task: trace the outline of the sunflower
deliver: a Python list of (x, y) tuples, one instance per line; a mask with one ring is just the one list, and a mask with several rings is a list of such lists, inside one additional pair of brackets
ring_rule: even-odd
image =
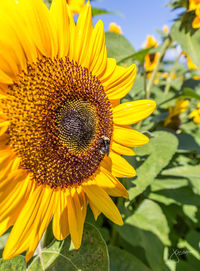
[(194, 123), (196, 124), (200, 124), (200, 102), (199, 102), (196, 109), (194, 110), (190, 113), (190, 117), (193, 118)]
[[(182, 52), (184, 53), (182, 54), (186, 56), (188, 69), (193, 70), (199, 71), (199, 69), (194, 63), (190, 57), (186, 52)], [(194, 80), (200, 80), (200, 77), (197, 75), (196, 75), (192, 77)]]
[(189, 10), (196, 10), (200, 5), (200, 0), (189, 0)]
[[(153, 71), (157, 62), (159, 57), (159, 53), (150, 53), (145, 56), (145, 67), (146, 71), (151, 72)], [(145, 44), (145, 48), (147, 48), (154, 47), (154, 48), (158, 47), (158, 44), (154, 37), (149, 35), (146, 40)], [(149, 75), (148, 79), (150, 77)]]
[(122, 34), (122, 30), (119, 24), (118, 26), (117, 24), (113, 22), (109, 24), (109, 32), (113, 32), (118, 34)]
[(162, 31), (163, 29), (163, 31), (166, 35), (169, 34), (169, 29), (167, 25), (163, 25)]
[(192, 23), (192, 27), (195, 28), (200, 28), (200, 0), (189, 0), (189, 10), (192, 10), (190, 11), (194, 10), (195, 12), (196, 17), (194, 19)]
[(168, 126), (168, 127), (173, 129), (176, 130), (179, 128), (180, 124), (180, 117), (179, 117), (181, 113), (184, 113), (187, 109), (189, 105), (189, 100), (179, 99), (177, 101), (176, 99), (175, 105), (174, 107), (170, 106), (168, 110), (169, 110), (169, 116), (165, 119), (164, 126)]
[(70, 234), (73, 243), (76, 249), (80, 248), (87, 205), (89, 204), (96, 220), (101, 212), (119, 226), (123, 223), (120, 213), (110, 197), (121, 196), (128, 199), (128, 194), (126, 190), (116, 177), (132, 177), (136, 174), (134, 169), (121, 155), (135, 155), (131, 147), (145, 144), (149, 141), (146, 136), (132, 129), (130, 125), (139, 121), (150, 115), (155, 107), (155, 102), (150, 100), (142, 100), (120, 104), (120, 99), (125, 96), (132, 87), (136, 74), (136, 66), (132, 65), (128, 68), (117, 66), (114, 59), (107, 58), (104, 29), (100, 20), (93, 29), (90, 3), (85, 4), (75, 25), (70, 9), (65, 0), (54, 0), (49, 11), (42, 0), (9, 0), (1, 2), (0, 10), (1, 14), (1, 26), (0, 97), (0, 231), (1, 236), (9, 227), (13, 226), (3, 253), (3, 258), (8, 259), (26, 251), (26, 261), (30, 260), (45, 230), (52, 219), (52, 230), (56, 239), (62, 240)]

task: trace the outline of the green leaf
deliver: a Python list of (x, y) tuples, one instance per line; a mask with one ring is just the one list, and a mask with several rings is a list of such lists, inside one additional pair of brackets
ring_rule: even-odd
[(191, 78), (186, 80), (183, 82), (183, 84), (181, 90), (182, 91), (185, 89), (192, 89), (195, 93), (200, 94), (200, 82), (199, 80), (195, 80)]
[(109, 270), (109, 263), (107, 247), (101, 235), (97, 229), (91, 224), (85, 223), (82, 244), (79, 250), (76, 250), (70, 247), (70, 237), (61, 242), (57, 241), (53, 242), (49, 247), (42, 249), (41, 254), (35, 257), (35, 258), (29, 267), (29, 271), (41, 271), (45, 269), (47, 271), (55, 270), (64, 271), (68, 270), (73, 271), (86, 271), (97, 270), (95, 271)]
[(150, 52), (151, 48), (145, 48), (147, 49), (143, 49), (138, 51), (131, 56), (132, 58), (140, 62), (141, 65), (143, 65), (144, 61), (144, 59), (147, 53), (148, 54)]
[(199, 55), (200, 47), (200, 29), (197, 30), (192, 33), (188, 31), (186, 31), (184, 27), (181, 26), (181, 22), (180, 21), (176, 21), (173, 25), (171, 29), (171, 35), (173, 40), (179, 43), (183, 51), (185, 51), (191, 58), (194, 63), (199, 67), (200, 67), (200, 53)]
[(186, 152), (184, 151), (194, 151), (200, 154), (200, 145), (198, 144), (193, 136), (185, 133), (180, 133), (182, 134), (178, 134), (177, 136), (179, 140), (179, 143), (178, 150)]
[(185, 240), (181, 240), (179, 243), (179, 248), (184, 248), (185, 246), (188, 250), (188, 252), (187, 254), (191, 253), (195, 257), (200, 261), (200, 233), (194, 230), (190, 232), (189, 233), (186, 237)]
[(115, 12), (111, 12), (104, 9), (96, 8), (92, 8), (92, 16), (100, 15), (105, 14), (111, 14)]
[(161, 190), (159, 191), (150, 193), (149, 196), (150, 199), (155, 200), (162, 203), (166, 205), (174, 204), (183, 205), (193, 205), (200, 206), (200, 197), (194, 193), (190, 187), (180, 187), (182, 188), (172, 189)]
[(164, 247), (160, 240), (156, 235), (149, 231), (143, 230), (139, 228), (132, 225), (132, 216), (127, 219), (125, 224), (121, 227), (117, 227), (117, 231), (118, 231), (121, 237), (133, 246), (138, 247), (138, 246), (143, 248), (144, 249), (146, 258), (149, 264), (152, 268), (152, 270), (157, 271), (163, 271), (164, 264), (163, 255), (164, 251)]
[(136, 257), (132, 254), (124, 250), (117, 247), (111, 246), (109, 246), (110, 265), (110, 271), (152, 271)]
[(137, 98), (140, 97), (140, 98), (144, 97), (144, 77), (143, 77), (139, 75), (137, 75), (132, 88), (129, 92), (128, 95), (130, 96), (131, 100), (136, 99), (137, 96)]
[(140, 167), (136, 171), (137, 175), (135, 180), (132, 182), (127, 182), (129, 195), (130, 199), (131, 200), (141, 193), (153, 182), (155, 178), (160, 172), (164, 167), (166, 167), (177, 149), (178, 143), (176, 136), (169, 132), (163, 131), (158, 131), (153, 134), (154, 137), (152, 137), (147, 145), (140, 147), (136, 150), (136, 155), (149, 155)]
[(0, 271), (25, 271), (26, 269), (26, 265), (25, 261), (24, 256), (17, 256), (9, 260), (4, 260), (0, 259)]
[(200, 100), (200, 95), (199, 95), (191, 89), (189, 88), (185, 88), (180, 96), (180, 97), (187, 98), (193, 98), (197, 100)]
[(176, 189), (182, 187), (188, 186), (188, 181), (186, 179), (178, 178), (173, 178), (175, 179), (170, 178), (160, 179), (162, 178), (158, 178), (152, 183), (151, 187), (151, 191), (154, 192), (162, 190), (171, 189)]
[(193, 205), (183, 205), (183, 211), (186, 216), (188, 216), (193, 223), (198, 223), (198, 219), (196, 215), (197, 215), (198, 209), (200, 207), (197, 207)]
[(200, 195), (200, 179), (198, 178), (194, 178), (190, 177), (190, 182), (192, 185), (194, 193)]
[(125, 59), (131, 55), (135, 53), (135, 51), (131, 44), (130, 43), (123, 35), (115, 33), (110, 32), (106, 32), (105, 35), (106, 45), (107, 49), (107, 53), (108, 57), (113, 58), (115, 58), (118, 63), (123, 61)]
[(182, 177), (186, 177), (191, 178), (189, 177), (196, 178), (200, 178), (200, 165), (194, 166), (186, 165), (188, 166), (181, 166), (168, 169), (164, 170), (162, 173), (163, 176), (173, 176)]
[(169, 229), (166, 218), (162, 211), (162, 210), (158, 204), (148, 199), (145, 199), (139, 206), (132, 216), (128, 217), (125, 221), (126, 224), (130, 224), (142, 229), (145, 230), (149, 231), (153, 233), (166, 245), (170, 245), (170, 241), (168, 237), (169, 233)]

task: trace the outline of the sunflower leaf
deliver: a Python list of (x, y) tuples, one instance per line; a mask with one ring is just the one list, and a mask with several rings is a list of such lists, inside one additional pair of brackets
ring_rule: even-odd
[(154, 202), (147, 199), (143, 201), (135, 212), (130, 214), (124, 221), (124, 225), (120, 227), (118, 225), (117, 230), (121, 237), (133, 247), (142, 247), (144, 250), (146, 258), (153, 271), (160, 271), (161, 265), (164, 271), (164, 262), (163, 258), (164, 252), (164, 246), (162, 242), (169, 245), (170, 243), (169, 238), (168, 240), (169, 229), (166, 218), (163, 213), (159, 205)]
[(115, 12), (105, 10), (105, 9), (96, 8), (92, 8), (92, 16), (100, 15), (105, 14), (111, 14)]
[[(141, 156), (148, 155), (144, 162), (139, 167), (136, 171), (137, 175), (133, 182), (127, 182), (129, 195), (130, 200), (132, 200), (138, 195), (142, 193), (154, 180), (156, 176), (160, 173), (163, 168), (167, 166), (172, 157), (176, 151), (178, 146), (178, 141), (176, 136), (169, 132), (163, 131), (159, 131), (154, 133), (148, 144), (136, 149), (136, 154)], [(127, 158), (133, 165), (133, 159), (135, 158)]]
[(164, 170), (162, 173), (162, 175), (167, 176), (185, 177), (190, 178), (195, 178), (200, 179), (200, 165), (194, 166), (189, 165), (185, 165), (185, 166), (174, 167), (174, 168)]
[[(173, 40), (179, 43), (183, 51), (185, 51), (191, 58), (194, 63), (199, 67), (200, 65), (200, 56), (199, 52), (200, 46), (200, 29), (197, 30), (193, 29), (192, 30), (192, 31), (189, 30), (181, 24), (181, 21), (176, 21), (173, 25), (171, 29), (171, 35), (173, 39)], [(185, 25), (188, 26), (188, 24)]]
[(181, 97), (188, 98), (195, 98), (196, 100), (200, 100), (200, 94), (199, 96), (196, 92), (189, 88), (185, 88), (182, 93), (181, 96)]
[(109, 261), (107, 247), (100, 233), (95, 226), (85, 222), (82, 244), (79, 250), (72, 249), (70, 238), (66, 238), (64, 241), (60, 242), (56, 240), (49, 247), (42, 249), (41, 254), (35, 257), (33, 261), (30, 265), (28, 269), (29, 271), (56, 270), (63, 271), (67, 270), (74, 271), (79, 271), (77, 270), (86, 271), (94, 270), (98, 271), (105, 270), (105, 271), (109, 270)]
[(106, 32), (105, 35), (107, 51), (107, 54), (109, 58), (115, 58), (117, 62), (117, 63), (125, 61), (127, 57), (128, 58), (136, 52), (130, 43), (123, 35), (115, 33), (110, 32)]
[(15, 257), (9, 260), (4, 260), (0, 259), (0, 271), (25, 271), (26, 269), (26, 265), (25, 261), (24, 256), (18, 256), (16, 257)]
[(143, 263), (138, 258), (126, 251), (114, 246), (109, 246), (110, 264), (110, 270), (113, 271), (134, 271), (138, 270), (143, 271), (150, 271), (150, 269)]

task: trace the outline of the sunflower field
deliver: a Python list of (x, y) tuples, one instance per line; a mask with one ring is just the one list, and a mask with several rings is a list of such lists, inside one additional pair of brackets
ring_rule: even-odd
[(164, 271), (200, 271), (200, 0), (169, 0), (167, 8), (177, 12), (171, 27), (165, 26), (157, 30), (160, 38), (156, 39), (153, 35), (148, 35), (142, 48), (135, 50), (133, 45), (123, 34), (121, 27), (115, 23), (111, 23), (107, 33), (101, 20), (95, 24), (91, 22), (97, 17), (109, 17), (113, 11), (97, 8), (96, 0), (1, 0), (0, 5), (0, 145), (0, 271)]

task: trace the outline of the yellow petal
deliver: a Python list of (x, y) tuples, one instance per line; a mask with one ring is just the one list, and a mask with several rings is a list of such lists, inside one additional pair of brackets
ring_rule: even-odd
[(122, 127), (114, 125), (113, 138), (113, 140), (122, 145), (129, 147), (135, 147), (143, 145), (147, 143), (148, 143), (149, 139), (148, 137), (135, 130), (130, 127)]
[[(1, 28), (0, 33), (0, 65), (1, 75), (5, 74), (12, 80), (14, 80), (19, 72), (24, 69), (26, 68), (26, 58), (22, 48), (16, 35), (16, 33), (10, 25), (8, 24), (3, 23), (1, 16), (0, 19)], [(1, 83), (6, 83), (3, 81), (1, 81)]]
[(69, 50), (68, 55), (71, 60), (74, 59), (75, 51), (75, 39), (76, 35), (74, 34), (76, 34), (75, 29), (76, 28), (73, 16), (70, 9), (68, 5), (67, 6), (67, 12), (69, 20), (69, 35), (70, 39)]
[(29, 243), (30, 235), (33, 229), (33, 224), (38, 212), (42, 201), (43, 191), (41, 188), (35, 190), (35, 186), (33, 183), (32, 190), (30, 193), (29, 198), (24, 207), (20, 213), (17, 220), (14, 225), (7, 241), (5, 248), (3, 252), (3, 259), (9, 259), (21, 253), (26, 250), (29, 246)]
[(83, 221), (85, 221), (86, 214), (87, 210), (87, 199), (85, 194), (83, 190), (81, 188), (81, 192), (79, 193), (78, 194), (81, 206)]
[(90, 45), (89, 50), (88, 50), (90, 54), (90, 66), (89, 68), (95, 76), (97, 76), (101, 75), (105, 71), (107, 64), (107, 53), (105, 43), (105, 36), (103, 22), (100, 20), (99, 20), (96, 25), (92, 33)]
[(98, 76), (98, 77), (102, 84), (108, 80), (110, 77), (111, 79), (111, 77), (115, 71), (117, 66), (116, 65), (116, 60), (111, 58), (107, 58), (106, 68), (105, 69), (103, 73)]
[(66, 238), (69, 234), (69, 233), (68, 212), (66, 194), (62, 191), (58, 191), (54, 193), (56, 193), (56, 197), (55, 204), (56, 206), (54, 215), (53, 220), (53, 233), (57, 240), (62, 240)]
[(50, 12), (55, 30), (56, 41), (58, 44), (58, 56), (61, 57), (67, 56), (69, 48), (70, 39), (69, 32), (69, 20), (67, 8), (66, 0), (53, 0), (51, 5)]
[(111, 147), (112, 150), (120, 154), (130, 156), (134, 156), (135, 154), (135, 152), (130, 148), (117, 143), (114, 141), (113, 140)]
[(117, 224), (122, 225), (123, 223), (121, 216), (117, 208), (111, 199), (105, 191), (101, 188), (96, 185), (89, 183), (91, 184), (84, 183), (82, 186), (89, 199), (95, 207), (97, 209), (101, 212), (112, 221)]
[[(2, 190), (3, 192), (4, 190), (4, 184), (8, 182), (10, 183), (11, 182), (7, 180), (13, 178), (16, 176), (26, 174), (26, 171), (19, 169), (20, 163), (21, 158), (14, 156), (10, 156), (12, 157), (9, 157), (1, 163), (0, 178), (1, 179), (0, 186), (0, 195)], [(5, 167), (3, 165), (4, 163)], [(9, 185), (8, 183), (7, 186)]]
[(83, 229), (83, 225), (84, 223), (82, 215), (81, 206), (77, 192), (75, 191), (76, 192), (72, 195), (70, 195), (67, 197), (68, 209), (68, 214), (69, 228), (71, 236), (71, 238), (75, 248), (77, 249), (80, 247), (82, 238)]
[(6, 150), (8, 148), (9, 140), (8, 134), (4, 133), (1, 137), (0, 135), (0, 149), (2, 150)]
[(26, 179), (21, 181), (22, 182), (18, 182), (18, 185), (11, 189), (1, 202), (0, 205), (0, 235), (1, 235), (12, 225), (13, 225), (18, 217), (21, 210), (26, 202), (27, 199), (31, 190), (30, 180), (28, 176)]
[[(17, 0), (18, 4), (19, 10), (27, 28), (35, 45), (38, 49), (41, 54), (48, 57), (53, 57), (57, 55), (58, 49), (55, 40), (54, 32), (52, 28), (52, 22), (50, 17), (50, 13), (43, 1), (39, 0)], [(26, 15), (24, 14), (28, 14), (28, 16)]]
[[(0, 13), (0, 17), (2, 21), (6, 24), (6, 29), (9, 25), (10, 26), (13, 32), (13, 36), (12, 37), (7, 33), (9, 39), (13, 38), (13, 37), (17, 39), (18, 44), (20, 45), (23, 50), (22, 51), (23, 54), (26, 59), (30, 63), (36, 60), (38, 53), (30, 32), (29, 30), (28, 32), (27, 24), (25, 23), (25, 19), (26, 17), (22, 12), (21, 8), (19, 4), (11, 0), (4, 1), (5, 5), (1, 8)], [(12, 46), (18, 51), (15, 43)], [(0, 24), (2, 25), (2, 30), (3, 26), (4, 25)]]
[(117, 106), (113, 109), (113, 120), (115, 124), (122, 125), (130, 125), (142, 120), (149, 116), (154, 110), (156, 106), (156, 104), (154, 101), (150, 100), (140, 100), (136, 101), (123, 103)]
[(26, 257), (25, 258), (26, 262), (27, 262), (31, 259), (38, 244), (41, 239), (44, 232), (47, 228), (52, 218), (55, 208), (55, 195), (54, 191), (50, 188), (47, 188), (43, 187), (42, 189), (44, 190), (43, 193), (41, 204), (39, 208), (33, 224), (32, 229), (30, 233), (28, 249), (26, 253)]
[(10, 76), (6, 74), (7, 73), (1, 70), (0, 71), (0, 83), (7, 84), (13, 84), (13, 80)]
[(121, 66), (116, 66), (116, 68), (114, 72), (110, 78), (107, 81), (103, 82), (103, 85), (105, 89), (105, 91), (109, 99), (120, 99), (126, 95), (129, 92), (133, 85), (136, 75), (136, 65), (134, 64), (128, 68), (120, 67)]
[(3, 121), (5, 122), (0, 122), (0, 136), (2, 136), (7, 130), (9, 126), (9, 121)]
[(19, 161), (19, 159), (17, 159), (15, 154), (8, 148), (8, 147), (3, 150), (0, 151), (0, 181), (1, 179), (0, 186), (0, 194), (4, 183), (5, 178), (6, 179), (11, 177), (9, 176), (13, 176), (14, 178), (14, 172), (18, 167), (20, 165), (15, 163)]
[(92, 211), (95, 221), (96, 221), (98, 217), (101, 213), (102, 212), (98, 210), (89, 199), (88, 199), (90, 207)]
[(119, 177), (134, 177), (136, 175), (136, 171), (135, 170), (123, 157), (112, 151), (111, 151), (109, 155), (110, 158), (112, 162), (112, 168), (111, 166), (112, 173), (114, 176)]
[(74, 58), (72, 58), (76, 61), (81, 65), (87, 67), (89, 66), (89, 59), (88, 54), (92, 53), (88, 50), (89, 48), (90, 40), (93, 28), (92, 25), (92, 18), (91, 7), (89, 1), (84, 5), (82, 9), (77, 21), (76, 27), (75, 32), (76, 30), (76, 35), (74, 45), (75, 49)]
[(101, 166), (100, 171), (95, 177), (95, 179), (94, 181), (97, 185), (98, 186), (104, 189), (109, 195), (117, 197), (122, 197), (127, 198), (129, 197), (128, 193), (123, 185), (108, 171), (102, 167)]

